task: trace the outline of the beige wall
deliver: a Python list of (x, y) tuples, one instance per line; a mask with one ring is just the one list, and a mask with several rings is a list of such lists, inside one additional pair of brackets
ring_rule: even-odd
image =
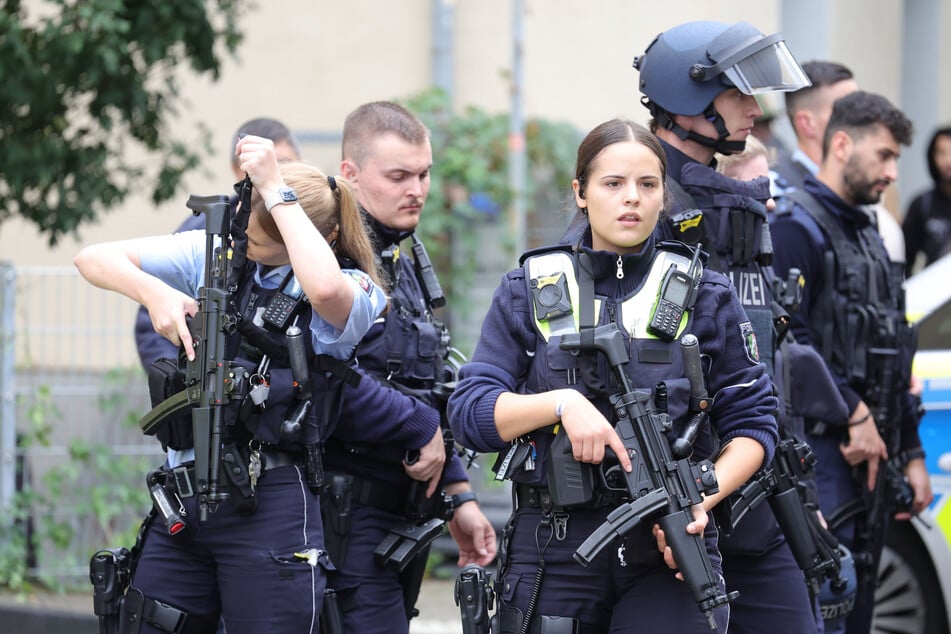
[[(33, 228), (13, 219), (0, 225), (0, 257), (22, 265), (69, 265), (80, 244), (172, 230), (186, 216), (183, 204), (189, 193), (226, 193), (231, 180), (226, 149), (235, 126), (258, 114), (278, 117), (297, 131), (338, 131), (347, 112), (363, 101), (411, 95), (429, 85), (431, 69), (431, 0), (331, 2), (327, 0), (267, 0), (243, 21), (246, 37), (236, 60), (226, 59), (219, 83), (183, 73), (181, 119), (175, 123), (175, 133), (189, 138), (195, 135), (195, 120), (210, 126), (214, 150), (199, 173), (192, 174), (174, 202), (156, 209), (142, 197), (133, 199), (82, 230), (80, 240), (68, 239), (52, 250)], [(687, 19), (748, 20), (766, 33), (780, 30), (781, 0), (525, 0), (524, 105), (526, 114), (566, 120), (585, 130), (612, 116), (624, 115), (646, 122), (647, 111), (639, 104), (633, 60), (659, 32)], [(509, 89), (505, 72), (511, 67), (512, 0), (448, 0), (455, 10), (454, 94), (457, 107), (473, 103), (496, 113), (507, 110)], [(828, 55), (852, 66), (863, 86), (899, 101), (902, 2), (891, 0), (828, 0), (832, 32)], [(336, 172), (339, 156), (333, 144), (307, 144), (304, 156), (326, 171)], [(951, 120), (951, 87), (944, 81), (941, 90), (941, 111)], [(796, 55), (797, 42), (789, 39), (789, 46)], [(951, 45), (944, 39), (943, 58)]]

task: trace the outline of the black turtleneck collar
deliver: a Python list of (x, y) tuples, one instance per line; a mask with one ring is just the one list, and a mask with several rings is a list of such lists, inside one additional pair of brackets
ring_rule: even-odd
[(836, 194), (824, 183), (814, 176), (810, 175), (804, 179), (803, 189), (817, 199), (827, 209), (847, 223), (862, 228), (869, 226), (872, 222), (873, 213), (862, 207), (851, 205)]
[(618, 269), (618, 254), (613, 252), (592, 250), (590, 227), (585, 233), (582, 239), (581, 248), (590, 255), (593, 269), (592, 273), (597, 294), (609, 297), (625, 297), (637, 290), (649, 271), (655, 251), (655, 238), (651, 235), (644, 244), (640, 252), (621, 256), (621, 269), (624, 275), (619, 279), (617, 275)]
[(400, 232), (400, 231), (386, 226), (381, 223), (361, 206), (360, 210), (369, 233), (374, 249), (377, 254), (381, 253), (383, 249), (391, 245), (398, 244), (413, 234), (413, 231)]
[[(669, 143), (662, 139), (657, 138), (665, 152), (667, 163), (667, 172), (668, 176), (679, 183), (681, 173), (683, 166), (691, 163), (698, 164), (701, 163), (680, 150)], [(715, 160), (711, 160), (711, 163), (707, 164), (708, 167), (715, 168), (716, 164)]]

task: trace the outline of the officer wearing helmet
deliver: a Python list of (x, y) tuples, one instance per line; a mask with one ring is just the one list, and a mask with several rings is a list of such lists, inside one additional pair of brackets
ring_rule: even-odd
[[(657, 224), (659, 237), (703, 245), (710, 255), (709, 266), (729, 275), (753, 327), (747, 335), (749, 357), (763, 362), (776, 383), (776, 358), (792, 306), (779, 303), (770, 266), (772, 249), (767, 224), (767, 204), (771, 205), (768, 177), (739, 182), (716, 172), (715, 153), (732, 154), (743, 152), (757, 118), (764, 114), (754, 95), (774, 91), (794, 91), (810, 83), (779, 34), (765, 35), (746, 21), (733, 24), (711, 21), (697, 21), (678, 25), (660, 34), (635, 61), (643, 104), (653, 116), (651, 127), (666, 152), (668, 167), (667, 185), (672, 194), (667, 221)], [(736, 527), (720, 507), (730, 508), (729, 501), (719, 504), (720, 546), (728, 591), (739, 590), (739, 597), (731, 603), (730, 632), (802, 633), (822, 631), (815, 597), (810, 594), (800, 569), (768, 504), (756, 504)], [(795, 427), (782, 412), (777, 412), (781, 427)], [(801, 429), (787, 429), (790, 438), (802, 438)]]

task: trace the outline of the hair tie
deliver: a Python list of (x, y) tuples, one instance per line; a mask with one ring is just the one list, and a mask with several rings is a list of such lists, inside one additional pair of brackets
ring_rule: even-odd
[(331, 191), (335, 191), (337, 189), (337, 185), (334, 177), (332, 176), (327, 176), (328, 181)]

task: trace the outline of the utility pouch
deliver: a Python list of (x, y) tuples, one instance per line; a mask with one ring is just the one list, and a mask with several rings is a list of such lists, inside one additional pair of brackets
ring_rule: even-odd
[(140, 632), (145, 601), (145, 597), (141, 591), (133, 587), (129, 587), (124, 597), (120, 607), (119, 622), (119, 634), (137, 634)]
[(344, 569), (347, 542), (351, 527), (351, 518), (353, 478), (350, 474), (335, 473), (330, 476), (329, 483), (324, 490), (320, 505), (323, 524), (325, 529), (325, 544), (331, 559), (337, 569)]
[(252, 488), (249, 470), (250, 461), (234, 444), (224, 445), (221, 456), (221, 471), (225, 474), (227, 479), (241, 494), (244, 499), (235, 502), (237, 511), (244, 515), (251, 515), (257, 511), (258, 501), (256, 489)]
[[(181, 392), (185, 389), (184, 374), (180, 369), (176, 360), (163, 357), (157, 360), (147, 368), (148, 381), (151, 403), (153, 408), (158, 406), (168, 398)], [(176, 450), (187, 449), (194, 447), (191, 411), (192, 407), (185, 407), (169, 415), (154, 427), (156, 438), (161, 442), (164, 449), (172, 448)]]
[(553, 438), (546, 466), (549, 490), (555, 506), (566, 507), (589, 504), (594, 498), (595, 472), (592, 464), (577, 461), (573, 456), (568, 434), (562, 430)]

